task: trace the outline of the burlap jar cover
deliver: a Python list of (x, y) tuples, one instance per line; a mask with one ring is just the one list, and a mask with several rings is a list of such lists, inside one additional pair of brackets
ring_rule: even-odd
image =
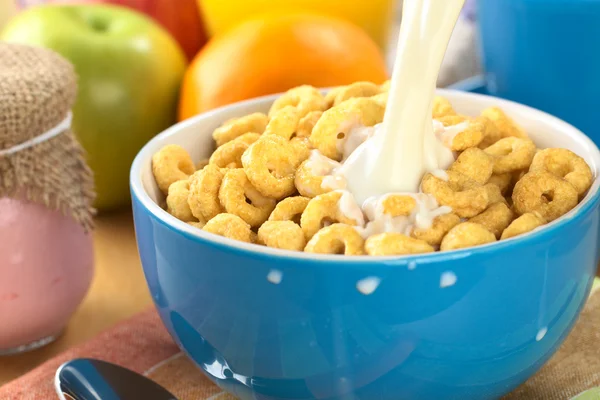
[(75, 100), (77, 89), (76, 76), (71, 64), (55, 53), (44, 49), (0, 42), (0, 197), (17, 197), (41, 204), (71, 216), (88, 231), (93, 227), (93, 210), (94, 190), (92, 173), (85, 162), (83, 150), (70, 128), (71, 109)]

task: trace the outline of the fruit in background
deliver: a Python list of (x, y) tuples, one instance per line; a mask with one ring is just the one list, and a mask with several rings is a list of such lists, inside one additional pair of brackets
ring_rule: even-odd
[(108, 2), (119, 5), (130, 7), (142, 12), (158, 21), (168, 31), (173, 35), (183, 49), (189, 60), (193, 58), (205, 43), (207, 39), (203, 24), (195, 0), (104, 0), (104, 2)]
[(189, 66), (182, 85), (179, 109), (179, 120), (185, 119), (202, 112), (231, 103), (259, 96), (281, 92), (303, 84), (325, 87), (348, 84), (362, 80), (381, 83), (387, 79), (386, 62), (379, 48), (362, 29), (353, 24), (341, 19), (313, 14), (297, 13), (271, 13), (251, 19), (214, 38), (202, 49)]
[(4, 26), (16, 12), (16, 4), (14, 0), (0, 0), (0, 31)]
[(600, 398), (600, 388), (594, 388), (583, 392), (576, 396), (571, 399), (572, 400), (599, 400)]
[(124, 6), (134, 9), (151, 17), (160, 23), (175, 38), (182, 48), (190, 61), (206, 42), (207, 38), (203, 23), (198, 8), (196, 0), (49, 0), (48, 3), (104, 3)]
[(178, 90), (185, 67), (185, 57), (178, 45), (166, 31), (150, 19), (138, 13), (122, 7), (89, 4), (91, 5), (48, 5), (31, 8), (20, 13), (8, 24), (0, 36), (1, 40), (41, 46), (55, 50), (74, 64), (78, 79), (79, 90), (74, 110), (73, 128), (87, 153), (87, 160), (95, 175), (96, 190), (98, 195), (95, 206), (101, 210), (114, 209), (129, 203), (128, 174), (131, 163), (137, 152), (148, 140), (175, 122)]
[(253, 15), (269, 11), (286, 12), (305, 11), (340, 17), (352, 22), (363, 28), (384, 51), (388, 42), (394, 14), (394, 8), (395, 0), (267, 0), (197, 0), (207, 27), (211, 35), (219, 34)]

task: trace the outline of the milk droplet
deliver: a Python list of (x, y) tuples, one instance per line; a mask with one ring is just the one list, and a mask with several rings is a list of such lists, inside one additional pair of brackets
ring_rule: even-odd
[(542, 327), (538, 332), (536, 336), (536, 341), (541, 341), (545, 336), (547, 332), (547, 327)]
[(356, 287), (358, 291), (365, 295), (369, 295), (373, 293), (378, 287), (381, 281), (381, 279), (376, 277), (368, 277), (366, 278), (361, 280), (357, 282)]
[(440, 281), (440, 288), (444, 288), (452, 286), (456, 283), (457, 279), (457, 277), (453, 272), (450, 271), (442, 273)]
[(273, 284), (277, 284), (281, 283), (283, 275), (284, 274), (280, 271), (275, 269), (271, 269), (267, 276), (267, 280), (271, 283)]

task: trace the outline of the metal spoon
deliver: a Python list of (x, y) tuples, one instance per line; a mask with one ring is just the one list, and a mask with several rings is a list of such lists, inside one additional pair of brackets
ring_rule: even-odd
[(140, 399), (151, 400), (176, 400), (178, 399), (157, 383), (133, 371), (108, 362), (92, 359), (74, 359), (60, 366), (55, 374), (55, 388), (60, 400), (136, 400)]

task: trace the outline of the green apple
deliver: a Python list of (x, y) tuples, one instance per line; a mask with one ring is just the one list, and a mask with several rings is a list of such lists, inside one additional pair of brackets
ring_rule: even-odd
[(600, 400), (600, 388), (593, 388), (578, 395), (572, 398), (571, 400)]
[(16, 2), (14, 1), (4, 1), (0, 0), (0, 29), (9, 21), (16, 12)]
[(133, 159), (140, 148), (151, 138), (175, 122), (179, 87), (186, 65), (185, 56), (175, 40), (155, 22), (139, 13), (122, 7), (102, 4), (87, 4), (83, 5), (51, 5), (32, 7), (17, 15), (5, 28), (0, 36), (2, 40), (45, 47), (58, 52), (73, 64), (78, 75), (79, 92), (73, 111), (73, 129), (87, 153), (88, 163), (94, 172), (97, 195), (96, 207), (102, 211), (118, 208), (129, 203), (128, 174)]

